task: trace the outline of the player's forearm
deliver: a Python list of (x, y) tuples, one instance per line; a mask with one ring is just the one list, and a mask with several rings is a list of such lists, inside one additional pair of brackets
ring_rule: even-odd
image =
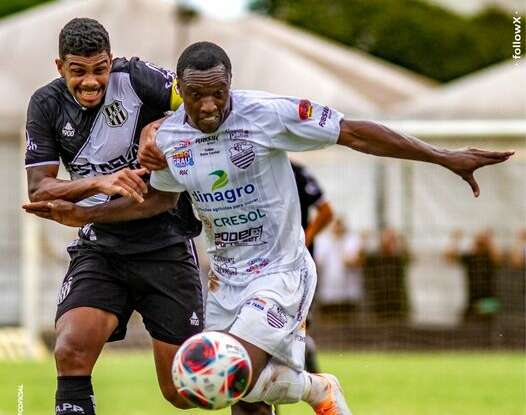
[(75, 202), (89, 197), (98, 193), (98, 189), (95, 178), (90, 177), (72, 181), (68, 180), (61, 180), (56, 178), (46, 177), (39, 181), (37, 187), (29, 189), (29, 197), (32, 202), (60, 199)]
[(368, 121), (357, 121), (343, 120), (341, 123), (341, 130), (338, 144), (343, 145), (361, 152), (373, 155), (428, 162), (442, 165), (446, 165), (448, 150), (435, 147), (414, 137), (396, 132), (380, 124)]
[(167, 211), (176, 207), (179, 194), (175, 193), (160, 192), (150, 188), (149, 192), (144, 196), (144, 202), (140, 203), (132, 199), (123, 197), (101, 204), (90, 207), (84, 208), (85, 223), (108, 223), (142, 219), (154, 216)]

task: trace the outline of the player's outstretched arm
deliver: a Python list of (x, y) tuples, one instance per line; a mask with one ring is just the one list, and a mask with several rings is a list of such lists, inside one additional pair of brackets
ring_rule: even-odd
[(150, 190), (145, 196), (143, 202), (139, 202), (133, 199), (127, 198), (120, 198), (101, 204), (89, 207), (81, 207), (72, 202), (60, 199), (27, 203), (22, 206), (25, 211), (43, 218), (52, 220), (67, 226), (79, 227), (89, 223), (109, 223), (139, 219), (151, 217), (169, 210), (175, 208), (177, 204), (179, 193), (173, 193), (163, 192), (150, 188)]
[(452, 150), (435, 147), (416, 138), (396, 132), (380, 124), (368, 121), (344, 120), (341, 121), (341, 129), (338, 144), (348, 147), (361, 152), (379, 156), (391, 157), (412, 160), (428, 162), (441, 165), (464, 179), (471, 187), (476, 198), (480, 195), (480, 189), (473, 175), (474, 171), (483, 166), (500, 163), (505, 161), (515, 153), (511, 151), (501, 152), (487, 151), (473, 148)]
[(142, 202), (143, 196), (148, 190), (147, 186), (141, 177), (148, 172), (145, 168), (134, 170), (127, 168), (112, 174), (85, 178), (71, 181), (67, 180), (61, 180), (57, 178), (59, 168), (58, 165), (42, 165), (44, 166), (31, 167), (27, 168), (28, 193), (29, 199), (33, 202), (60, 199), (75, 202), (96, 194), (102, 193), (111, 196), (118, 194), (128, 198), (133, 198), (138, 202)]

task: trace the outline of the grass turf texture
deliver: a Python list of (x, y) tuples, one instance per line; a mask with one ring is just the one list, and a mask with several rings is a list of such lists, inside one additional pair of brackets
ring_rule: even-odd
[[(354, 415), (524, 415), (526, 411), (526, 357), (520, 354), (442, 353), (434, 354), (346, 353), (323, 353), (320, 357), (322, 369), (338, 376), (342, 384)], [(94, 379), (98, 414), (127, 415), (165, 414), (184, 413), (193, 415), (203, 413), (230, 414), (229, 410), (210, 412), (201, 410), (181, 411), (173, 408), (163, 400), (157, 386), (152, 356), (148, 353), (117, 354), (109, 351), (102, 356), (95, 370)], [(18, 363), (0, 362), (0, 415), (12, 415), (17, 413), (17, 386), (23, 384), (24, 396), (24, 415), (48, 415), (52, 413), (55, 379), (54, 362), (50, 359), (39, 363), (26, 362)], [(300, 415), (313, 413), (306, 405), (300, 404), (282, 406), (281, 415)]]

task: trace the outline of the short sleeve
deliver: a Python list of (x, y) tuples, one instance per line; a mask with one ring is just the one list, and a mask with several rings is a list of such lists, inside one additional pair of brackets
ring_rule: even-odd
[(25, 130), (26, 138), (25, 167), (29, 167), (50, 164), (59, 164), (60, 160), (58, 144), (54, 134), (53, 127), (51, 122), (39, 99), (34, 94), (29, 103), (27, 112), (26, 131)]
[(169, 192), (182, 192), (186, 190), (182, 184), (177, 181), (168, 167), (164, 169), (157, 171), (152, 171), (150, 179), (150, 183), (152, 187), (160, 191)]
[(129, 67), (131, 84), (139, 97), (146, 104), (163, 112), (177, 109), (182, 101), (176, 90), (175, 73), (149, 62), (143, 61), (135, 57), (130, 60)]
[(280, 98), (272, 101), (273, 109), (280, 124), (279, 129), (275, 130), (271, 137), (271, 147), (288, 151), (306, 151), (320, 149), (324, 148), (330, 145), (336, 144), (340, 133), (340, 122), (344, 115), (335, 110), (310, 101), (305, 99), (291, 98)]

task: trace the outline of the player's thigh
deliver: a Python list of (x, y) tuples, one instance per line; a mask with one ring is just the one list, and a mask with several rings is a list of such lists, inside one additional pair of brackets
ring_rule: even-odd
[(142, 315), (145, 326), (153, 339), (173, 345), (180, 345), (188, 338), (202, 331), (204, 318), (203, 312), (202, 289), (198, 269), (189, 244), (181, 243), (161, 250), (143, 255), (130, 264), (134, 269), (135, 278), (140, 282), (140, 295), (135, 304), (135, 309)]
[(111, 337), (118, 339), (123, 338), (127, 321), (131, 312), (126, 288), (114, 276), (115, 271), (102, 253), (89, 250), (78, 250), (72, 252), (70, 265), (59, 293), (55, 323), (57, 340), (55, 350), (55, 354), (59, 370), (83, 370), (92, 366), (104, 344)]

